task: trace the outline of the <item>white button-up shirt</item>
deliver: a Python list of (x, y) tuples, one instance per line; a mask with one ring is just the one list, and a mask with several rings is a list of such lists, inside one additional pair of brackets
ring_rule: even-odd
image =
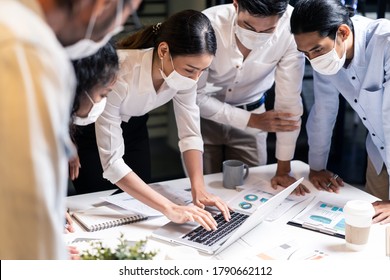
[(200, 122), (199, 109), (196, 103), (196, 85), (192, 88), (186, 91), (177, 91), (171, 88), (164, 82), (157, 93), (154, 88), (151, 74), (152, 68), (153, 49), (147, 49), (145, 50), (118, 50), (120, 62), (120, 73), (111, 93), (109, 93), (106, 106), (104, 112), (98, 119), (96, 123), (96, 135), (99, 152), (104, 173), (103, 177), (109, 180), (114, 184), (131, 171), (130, 167), (126, 164), (122, 158), (124, 154), (124, 141), (122, 136), (121, 123), (123, 121), (127, 122), (132, 116), (140, 116), (166, 103), (172, 99), (178, 131), (180, 152), (182, 152), (192, 149), (203, 151), (203, 142), (200, 132)]
[(312, 169), (319, 170), (326, 168), (331, 141), (332, 132), (338, 112), (339, 99), (337, 94), (341, 93), (361, 119), (368, 131), (366, 146), (368, 154), (378, 174), (384, 162), (390, 175), (390, 57), (390, 20), (373, 20), (356, 15), (352, 20), (354, 27), (354, 56), (348, 68), (342, 68), (337, 74), (328, 76), (320, 74), (314, 71), (314, 86), (315, 102), (310, 113), (307, 125), (307, 130), (309, 138), (309, 163)]
[[(233, 5), (229, 4), (206, 9), (204, 12), (211, 21), (217, 37), (217, 53), (208, 71), (203, 74), (198, 84), (198, 94), (197, 101), (200, 108), (201, 117), (242, 129), (247, 127), (251, 112), (234, 107), (259, 100), (263, 94), (275, 84), (275, 110), (292, 113), (299, 119), (303, 112), (301, 97), (300, 98), (304, 68), (304, 56), (297, 50), (297, 46), (291, 33), (289, 20), (292, 12), (291, 5), (280, 19), (272, 36), (268, 42), (251, 51), (245, 60), (237, 45), (234, 29), (237, 14)], [(291, 132), (277, 133), (276, 156), (279, 160), (291, 160), (294, 154), (296, 141), (299, 134), (299, 130)]]
[(75, 80), (72, 66), (64, 50), (52, 30), (45, 21), (45, 17), (37, 1), (33, 0), (24, 1), (2, 0), (0, 4), (0, 139), (0, 167), (0, 224), (0, 259), (66, 259), (68, 256), (63, 238), (65, 218), (65, 203), (68, 175), (68, 158), (71, 143), (68, 130), (71, 105), (73, 103)]

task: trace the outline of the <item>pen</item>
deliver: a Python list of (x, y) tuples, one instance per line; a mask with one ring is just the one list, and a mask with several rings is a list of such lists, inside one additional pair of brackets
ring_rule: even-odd
[(70, 222), (68, 219), (69, 216), (70, 218), (70, 210), (68, 207), (66, 210), (65, 224), (64, 226), (67, 231), (70, 227), (71, 227)]
[(116, 191), (111, 194), (111, 195), (115, 195), (123, 192), (123, 190), (119, 188), (116, 190)]
[[(334, 174), (332, 177), (332, 179), (336, 180), (339, 176), (338, 174)], [(329, 188), (332, 184), (331, 180), (326, 186), (326, 188)]]

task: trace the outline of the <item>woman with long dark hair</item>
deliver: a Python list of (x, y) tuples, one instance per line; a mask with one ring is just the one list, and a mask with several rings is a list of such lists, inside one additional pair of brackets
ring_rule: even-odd
[[(207, 17), (200, 12), (192, 10), (185, 10), (172, 16), (164, 22), (151, 26), (119, 41), (117, 45), (120, 64), (120, 68), (117, 79), (108, 96), (104, 112), (95, 123), (97, 145), (100, 156), (100, 162), (81, 162), (81, 166), (101, 163), (104, 178), (141, 201), (166, 215), (170, 219), (176, 222), (197, 221), (207, 229), (216, 228), (215, 222), (208, 212), (203, 210), (203, 206), (215, 206), (221, 210), (228, 221), (230, 215), (228, 207), (220, 198), (206, 192), (202, 169), (202, 160), (203, 142), (200, 132), (199, 109), (196, 103), (196, 96), (197, 80), (204, 70), (208, 68), (216, 51), (216, 40), (214, 31)], [(141, 126), (146, 133), (135, 132), (131, 129), (126, 130), (128, 122), (131, 118), (142, 115), (166, 103), (172, 99), (175, 113), (179, 137), (179, 147), (182, 154), (187, 173), (191, 182), (193, 199), (194, 204), (200, 207), (177, 206), (151, 189), (131, 168), (124, 159), (127, 149), (126, 139), (130, 136), (137, 136), (137, 142), (148, 141), (146, 121)], [(141, 161), (149, 155), (141, 152), (134, 160)]]

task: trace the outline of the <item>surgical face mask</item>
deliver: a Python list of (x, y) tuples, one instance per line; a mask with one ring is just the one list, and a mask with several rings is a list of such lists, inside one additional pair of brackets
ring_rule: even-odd
[(261, 47), (263, 45), (269, 41), (273, 34), (274, 33), (258, 33), (241, 27), (236, 23), (234, 29), (235, 27), (235, 33), (240, 42), (248, 49), (252, 50), (253, 49)]
[(162, 76), (165, 81), (169, 87), (178, 91), (181, 90), (186, 90), (190, 89), (196, 85), (197, 81), (193, 79), (183, 76), (176, 71), (174, 67), (172, 57), (170, 56), (171, 63), (174, 70), (173, 69), (172, 73), (168, 76), (167, 77), (163, 71), (163, 59), (161, 59), (162, 68), (160, 69), (159, 69)]
[(93, 55), (101, 48), (106, 45), (111, 38), (123, 30), (123, 26), (121, 24), (121, 18), (123, 7), (123, 0), (118, 1), (116, 20), (115, 25), (115, 29), (106, 34), (102, 40), (96, 42), (90, 39), (92, 35), (93, 29), (96, 21), (97, 15), (92, 15), (87, 29), (85, 38), (81, 40), (70, 46), (64, 47), (67, 53), (71, 60), (76, 60)]
[(337, 33), (336, 32), (335, 42), (332, 50), (327, 53), (312, 59), (311, 60), (309, 59), (310, 63), (314, 70), (321, 74), (326, 75), (333, 75), (337, 73), (343, 66), (345, 62), (346, 58), (346, 53), (345, 40), (344, 43), (344, 50), (343, 54), (341, 58), (339, 57), (335, 48), (336, 44), (337, 37)]
[(85, 126), (95, 122), (97, 119), (103, 112), (104, 111), (107, 99), (106, 97), (102, 98), (100, 102), (95, 103), (91, 98), (87, 92), (84, 92), (93, 105), (87, 117), (82, 117), (74, 116), (74, 118), (73, 123), (80, 126)]
[(106, 34), (104, 38), (98, 42), (96, 42), (90, 39), (83, 39), (79, 41), (73, 45), (66, 47), (66, 50), (71, 60), (76, 60), (84, 58), (90, 56), (94, 54), (100, 49), (107, 44), (112, 37), (117, 34), (123, 30), (123, 26), (118, 26), (112, 31), (107, 34)]

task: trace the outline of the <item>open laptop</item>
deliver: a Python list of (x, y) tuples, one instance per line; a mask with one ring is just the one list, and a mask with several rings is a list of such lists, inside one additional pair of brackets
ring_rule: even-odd
[(221, 213), (213, 215), (218, 223), (218, 229), (215, 231), (206, 231), (198, 224), (191, 222), (184, 224), (178, 224), (171, 222), (156, 230), (152, 233), (152, 237), (162, 240), (177, 244), (190, 246), (202, 252), (209, 254), (217, 254), (223, 250), (259, 224), (289, 196), (296, 187), (302, 182), (304, 178), (301, 178), (291, 185), (281, 191), (262, 204), (251, 214), (238, 211), (232, 213), (232, 219), (228, 222), (225, 221)]

